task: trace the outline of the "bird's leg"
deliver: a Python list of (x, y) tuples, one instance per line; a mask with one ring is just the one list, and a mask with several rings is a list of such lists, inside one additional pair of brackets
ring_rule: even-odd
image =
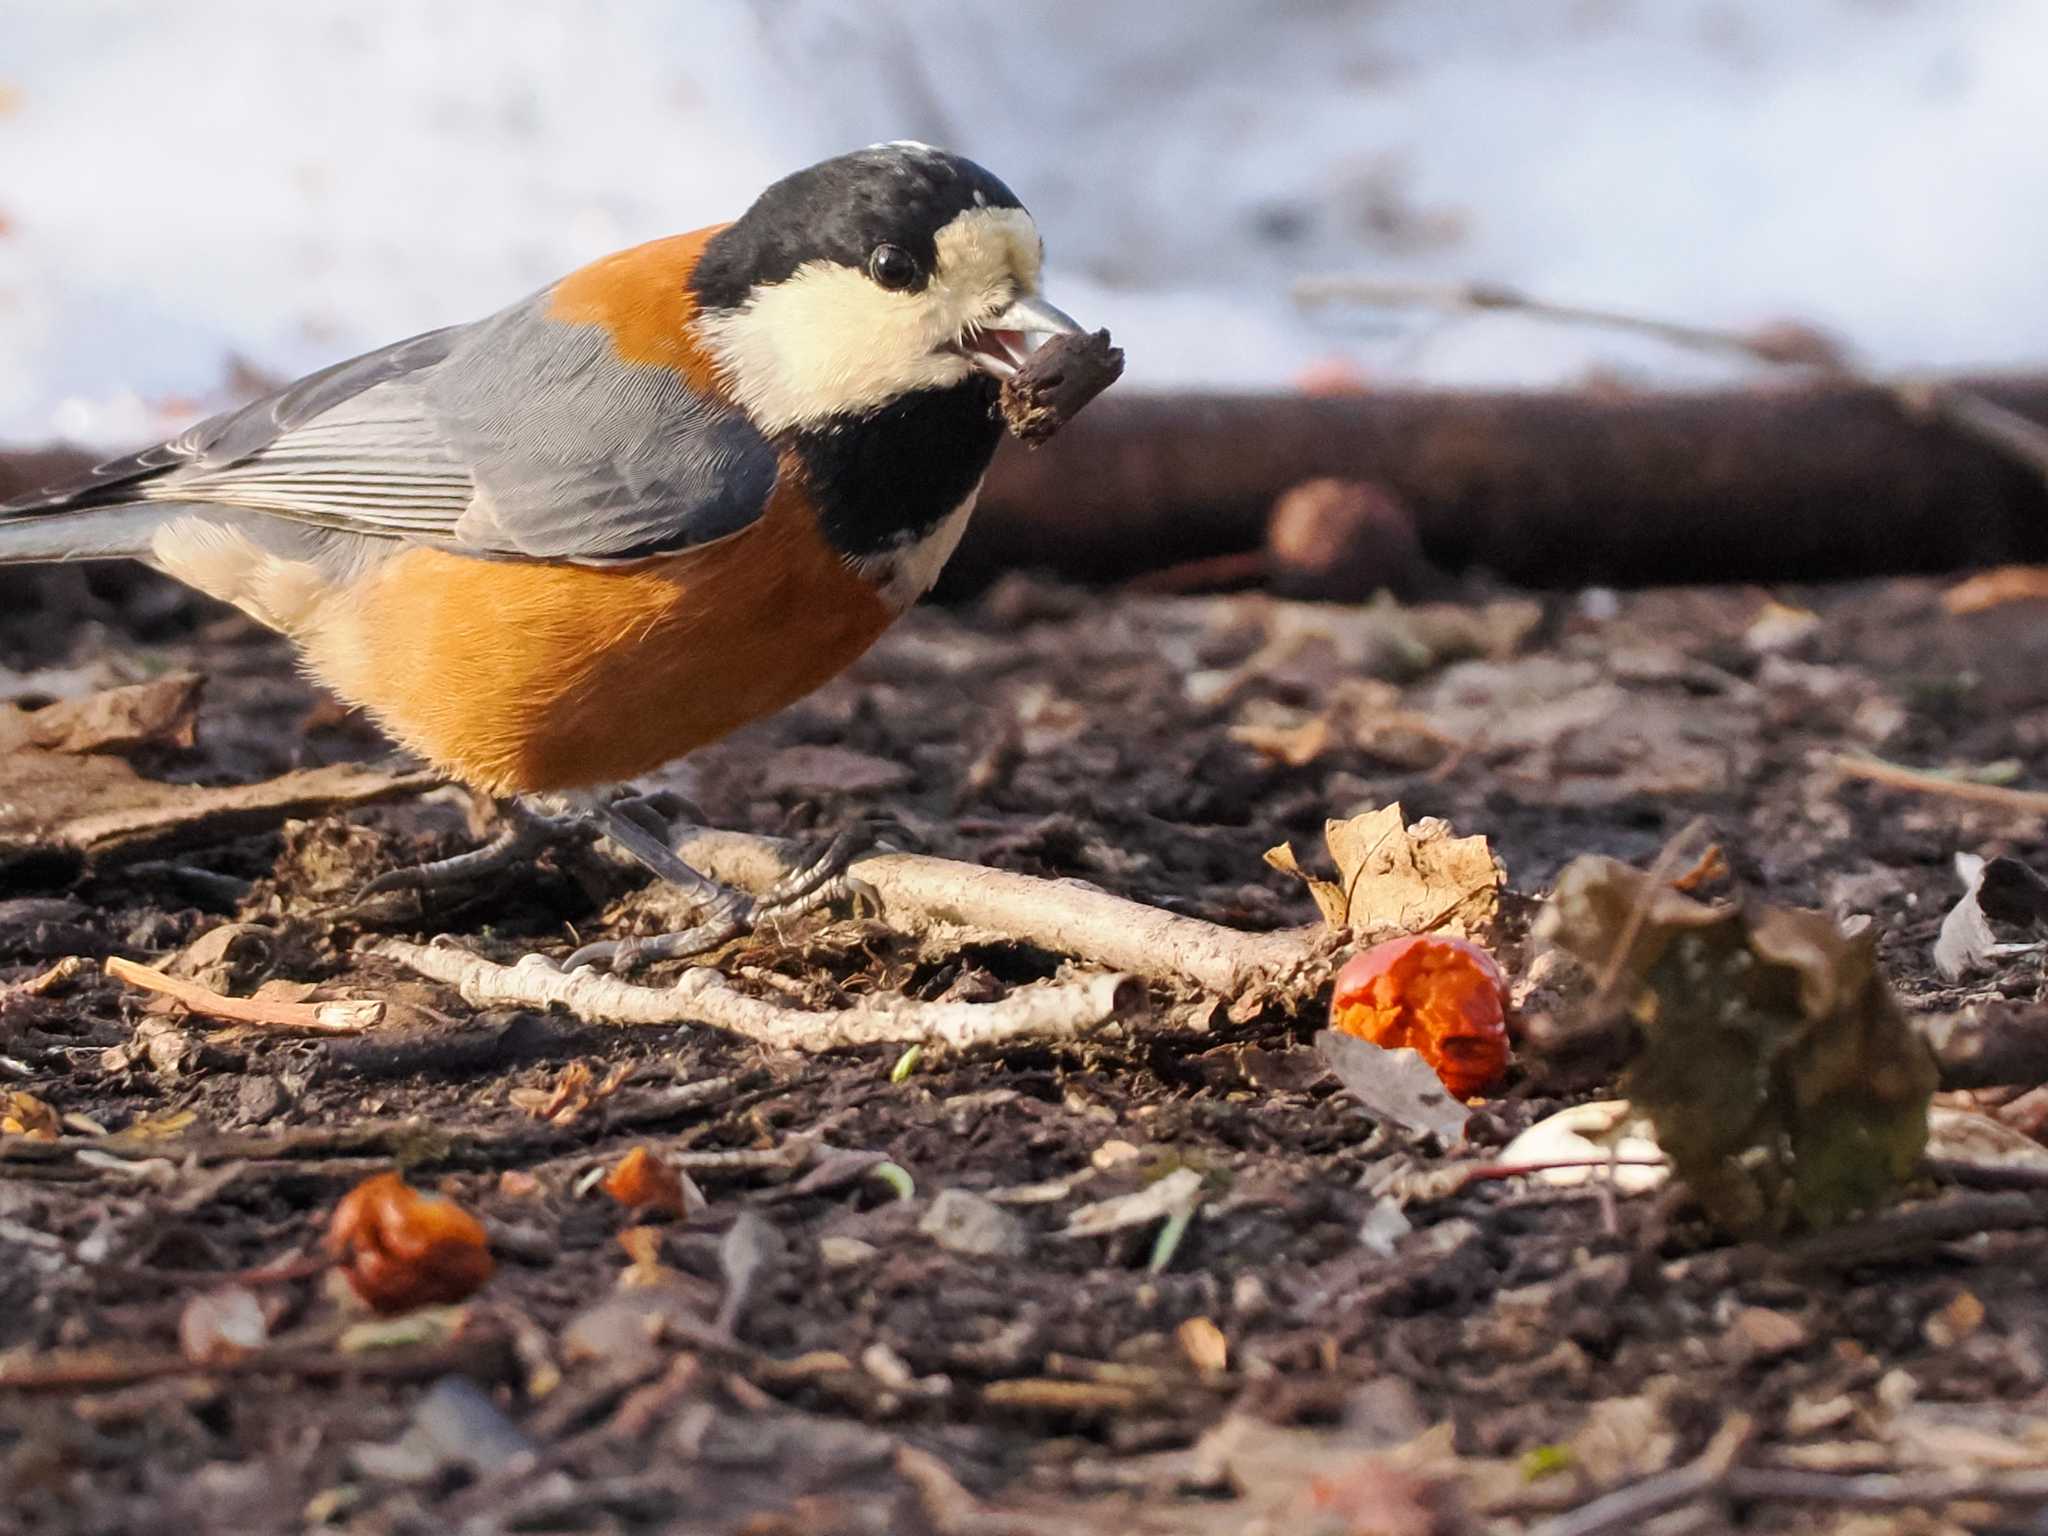
[(766, 918), (800, 916), (850, 896), (874, 900), (872, 891), (848, 873), (849, 866), (872, 842), (853, 827), (841, 830), (819, 848), (800, 857), (792, 869), (758, 899), (719, 883), (690, 866), (670, 846), (674, 829), (665, 826), (660, 837), (649, 834), (644, 802), (621, 802), (595, 812), (606, 835), (651, 872), (675, 886), (697, 903), (697, 921), (687, 929), (648, 937), (593, 942), (571, 953), (565, 967), (602, 966), (621, 975), (658, 962), (693, 957), (753, 931)]
[(805, 853), (774, 886), (757, 898), (716, 881), (688, 864), (672, 847), (678, 817), (701, 825), (703, 813), (680, 794), (667, 791), (599, 800), (584, 798), (520, 798), (500, 802), (501, 830), (484, 846), (451, 857), (387, 872), (367, 884), (357, 900), (395, 891), (437, 893), (465, 888), (523, 866), (551, 843), (602, 836), (693, 903), (697, 920), (687, 929), (655, 936), (593, 942), (577, 949), (566, 960), (567, 969), (599, 965), (622, 974), (662, 961), (690, 958), (753, 931), (766, 917), (797, 917), (851, 896), (873, 899), (870, 891), (846, 871), (872, 841), (853, 828), (843, 829), (817, 849)]
[(582, 815), (548, 815), (520, 799), (509, 799), (498, 804), (502, 827), (488, 843), (462, 854), (389, 871), (372, 879), (358, 895), (358, 902), (387, 892), (412, 891), (425, 895), (463, 888), (522, 866), (550, 844), (568, 837), (588, 836)]

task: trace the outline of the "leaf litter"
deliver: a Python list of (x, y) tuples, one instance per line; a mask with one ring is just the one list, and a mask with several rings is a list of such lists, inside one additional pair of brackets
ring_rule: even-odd
[[(1869, 1454), (1905, 1404), (2015, 1416), (1998, 1445), (2026, 1444), (2032, 1366), (2010, 1343), (2038, 1314), (2032, 1229), (2011, 1221), (1975, 1241), (1966, 1288), (1940, 1242), (1907, 1236), (1880, 1272), (1810, 1272), (1799, 1291), (1743, 1274), (1707, 1227), (1646, 1199), (1603, 1221), (1600, 1185), (1466, 1177), (1578, 1094), (1544, 1053), (1521, 1051), (1502, 1092), (1464, 1107), (1461, 1163), (1359, 1102), (1284, 1014), (1161, 1006), (1149, 1036), (927, 1057), (893, 1084), (894, 1047), (802, 1062), (681, 1031), (538, 1033), (360, 956), (310, 897), (415, 850), (461, 847), (458, 810), (406, 802), (282, 830), (276, 816), (180, 825), (192, 858), (232, 873), (250, 893), (192, 899), (124, 854), (66, 917), (0, 925), (8, 983), (45, 975), (83, 932), (152, 965), (232, 922), (271, 931), (194, 958), (203, 985), (246, 998), (281, 980), (434, 1007), (464, 1032), (531, 1038), (544, 1055), (367, 1076), (339, 1040), (218, 1037), (159, 1017), (175, 1076), (138, 1053), (135, 1000), (90, 968), (39, 994), (0, 993), (0, 1053), (59, 1118), (54, 1140), (0, 1137), (0, 1238), (35, 1260), (0, 1289), (15, 1321), (0, 1381), (50, 1377), (64, 1316), (119, 1344), (64, 1396), (0, 1394), (0, 1452), (9, 1470), (44, 1465), (82, 1414), (122, 1412), (125, 1392), (246, 1393), (251, 1411), (161, 1414), (150, 1489), (102, 1468), (91, 1493), (113, 1526), (177, 1485), (195, 1506), (226, 1495), (199, 1470), (219, 1461), (263, 1466), (281, 1507), (227, 1527), (297, 1529), (309, 1504), (385, 1529), (407, 1503), (504, 1527), (695, 1520), (706, 1528), (904, 1528), (972, 1515), (1074, 1531), (1305, 1529), (1389, 1518), (1456, 1519), (1393, 1466), (1507, 1531), (1691, 1465), (1731, 1403), (1756, 1415), (1751, 1466)], [(1954, 848), (2041, 852), (2000, 806), (1935, 805), (1811, 770), (1808, 753), (1848, 737), (1903, 761), (2018, 759), (2036, 782), (2024, 631), (1985, 631), (1963, 664), (1932, 589), (1904, 585), (1809, 601), (1796, 654), (1747, 648), (1755, 595), (1631, 595), (1593, 632), (1562, 602), (1545, 632), (1459, 660), (1389, 657), (1383, 706), (1443, 731), (1456, 748), (1380, 756), (1344, 721), (1315, 753), (1275, 754), (1230, 732), (1256, 709), (1308, 709), (1343, 659), (1302, 618), (1300, 643), (1238, 650), (1247, 606), (1124, 602), (1013, 583), (964, 618), (922, 612), (860, 674), (767, 727), (766, 750), (828, 743), (913, 773), (881, 796), (943, 854), (1096, 885), (1238, 927), (1283, 929), (1310, 914), (1306, 892), (1259, 869), (1263, 848), (1399, 802), (1485, 840), (1535, 894), (1588, 847), (1644, 864), (1678, 822), (1708, 808), (1737, 883), (1858, 917), (1912, 1010), (1957, 1006), (1928, 957)], [(395, 1157), (413, 1186), (472, 1211), (496, 1263), (480, 1293), (320, 1341), (342, 1314), (308, 1282), (257, 1278), (313, 1261), (322, 1210)], [(462, 1473), (407, 1485), (350, 1465), (347, 1444), (392, 1444), (451, 1373), (544, 1453), (548, 1473), (462, 1491)], [(649, 912), (612, 871), (545, 863), (478, 906), (430, 917), (504, 959), (557, 935), (632, 932)], [(744, 954), (788, 989), (947, 988), (954, 973), (873, 925), (831, 926)], [(722, 824), (813, 831), (848, 807), (801, 808), (820, 783), (760, 788), (758, 746), (705, 753), (694, 792)], [(614, 1241), (633, 1214), (573, 1190), (637, 1145), (690, 1172), (706, 1205)], [(920, 1230), (933, 1201), (950, 1191), (1022, 1191), (1023, 1253), (993, 1266)], [(198, 1368), (179, 1351), (180, 1313), (225, 1283), (255, 1294), (273, 1331), (242, 1363)], [(1012, 702), (947, 685), (967, 654), (1063, 704), (1082, 725), (977, 763)], [(211, 638), (181, 657), (209, 674), (209, 719), (261, 719), (289, 664), (230, 665), (243, 643)], [(1534, 973), (1504, 880), (1481, 875), (1391, 903), (1427, 923), (1492, 885), (1487, 941), (1517, 988)], [(1083, 1241), (1049, 1241), (1075, 1214), (1187, 1173), (1197, 1194)], [(203, 731), (191, 765), (215, 784), (292, 771), (243, 734)], [(859, 1175), (793, 1188), (836, 1153), (790, 1150), (813, 1135), (916, 1174), (904, 1200)], [(1949, 1143), (1938, 1112), (1928, 1155), (2028, 1167), (1985, 1112)], [(636, 1311), (577, 1354), (568, 1330), (630, 1272), (654, 1277)], [(1913, 691), (1926, 654), (2007, 690), (2005, 705)], [(1166, 655), (1208, 647), (1197, 663), (1231, 673), (1227, 701), (1189, 699)], [(1033, 955), (980, 947), (971, 962), (1003, 986), (1050, 973)], [(553, 1090), (571, 1061), (590, 1069), (555, 1120), (529, 1115), (512, 1093)], [(257, 1405), (307, 1450), (290, 1464), (240, 1436)], [(1498, 736), (1479, 727), (1539, 695), (1548, 715)], [(1543, 1005), (1573, 1024), (1596, 1002), (1558, 987)], [(746, 1300), (727, 1339), (712, 1326), (743, 1269)], [(145, 1350), (163, 1376), (106, 1392)], [(253, 1339), (238, 1301), (213, 1334)], [(1563, 652), (1571, 674), (1517, 698)]]

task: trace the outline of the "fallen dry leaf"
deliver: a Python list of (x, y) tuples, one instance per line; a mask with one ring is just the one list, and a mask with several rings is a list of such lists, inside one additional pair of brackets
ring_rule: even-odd
[(1192, 1210), (1201, 1198), (1202, 1175), (1192, 1168), (1177, 1168), (1134, 1192), (1081, 1206), (1073, 1212), (1060, 1234), (1069, 1237), (1092, 1237), (1137, 1226)]
[(1938, 973), (1950, 983), (1991, 967), (2001, 947), (1978, 900), (1986, 861), (1978, 855), (1959, 851), (1954, 857), (1955, 870), (1964, 883), (1963, 894), (1943, 918), (1931, 953)]
[(1720, 884), (1731, 878), (1731, 870), (1719, 844), (1709, 844), (1691, 868), (1673, 877), (1670, 882), (1675, 889), (1695, 895), (1706, 888)]
[(25, 747), (0, 754), (0, 877), (18, 859), (48, 860), (52, 853), (66, 851), (81, 859), (142, 858), (181, 848), (273, 830), (287, 820), (417, 795), (445, 782), (428, 770), (393, 772), (353, 763), (295, 771), (261, 783), (211, 787), (159, 782), (141, 777), (127, 761), (107, 755), (73, 756)]
[(1826, 913), (1772, 906), (1702, 903), (1617, 860), (1583, 856), (1564, 869), (1536, 930), (1622, 989), (1640, 1042), (1620, 1081), (1628, 1098), (1652, 1116), (1659, 1142), (1692, 1192), (1721, 1224), (1735, 1231), (1779, 1230), (1796, 1217), (1819, 1227), (1881, 1204), (1917, 1167), (1927, 1136), (1929, 1102), (1938, 1078), (1932, 1052), (1907, 1020), (1877, 967), (1874, 932), (1845, 937)]
[(198, 697), (203, 679), (195, 673), (174, 673), (142, 683), (108, 689), (75, 699), (66, 699), (32, 711), (10, 707), (0, 717), (0, 752), (26, 746), (60, 754), (129, 753), (152, 747), (187, 749), (196, 743)]
[(1376, 1118), (1393, 1122), (1412, 1132), (1431, 1135), (1448, 1147), (1462, 1140), (1469, 1116), (1464, 1106), (1451, 1096), (1434, 1069), (1413, 1049), (1389, 1049), (1334, 1030), (1319, 1031), (1314, 1046), (1351, 1095)]
[(1304, 767), (1335, 751), (1355, 752), (1396, 767), (1417, 770), (1435, 767), (1466, 744), (1435, 726), (1426, 716), (1403, 708), (1400, 688), (1371, 678), (1347, 678), (1332, 686), (1320, 711), (1306, 716), (1260, 697), (1249, 701), (1239, 722), (1229, 727), (1230, 738), (1264, 755), (1293, 767)]
[(622, 1086), (632, 1070), (632, 1063), (620, 1064), (600, 1083), (588, 1063), (577, 1061), (565, 1066), (549, 1088), (515, 1088), (506, 1095), (512, 1104), (539, 1119), (558, 1124), (569, 1124), (597, 1103), (610, 1096)]
[(616, 1240), (629, 1259), (628, 1268), (620, 1274), (618, 1282), (621, 1288), (642, 1288), (663, 1284), (672, 1273), (660, 1260), (661, 1235), (658, 1229), (646, 1226), (633, 1226), (618, 1232)]
[(759, 768), (758, 789), (766, 795), (876, 794), (903, 787), (916, 777), (910, 768), (899, 762), (829, 744), (802, 744), (785, 747), (771, 754)]
[(1935, 1103), (1930, 1109), (1926, 1157), (1969, 1164), (1982, 1168), (2017, 1168), (2039, 1174), (2048, 1172), (2048, 1149), (2003, 1118), (2010, 1105), (2002, 1106), (1996, 1117), (1979, 1111)]
[(447, 1198), (422, 1194), (392, 1171), (366, 1179), (348, 1192), (333, 1214), (325, 1241), (355, 1293), (378, 1312), (392, 1313), (464, 1300), (487, 1282), (494, 1270), (485, 1232), (478, 1220)]
[(0, 1099), (0, 1135), (22, 1136), (32, 1140), (57, 1140), (61, 1133), (61, 1119), (54, 1107), (38, 1097), (25, 1091), (12, 1091)]
[(1325, 839), (1339, 876), (1335, 882), (1311, 875), (1302, 869), (1288, 843), (1267, 852), (1267, 863), (1304, 881), (1328, 924), (1348, 927), (1364, 942), (1404, 934), (1444, 933), (1463, 938), (1484, 938), (1497, 916), (1506, 873), (1483, 836), (1456, 837), (1447, 821), (1427, 817), (1409, 826), (1398, 801), (1380, 810), (1325, 824)]

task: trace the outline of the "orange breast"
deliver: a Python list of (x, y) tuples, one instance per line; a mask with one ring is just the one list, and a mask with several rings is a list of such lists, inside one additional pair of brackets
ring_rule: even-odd
[(628, 567), (604, 568), (479, 559), (417, 547), (393, 556), (341, 598), (304, 639), (309, 663), (331, 687), (369, 710), (398, 741), (475, 787), (498, 794), (579, 787), (630, 778), (791, 703), (846, 667), (869, 647), (896, 615), (819, 537), (813, 516), (784, 480), (759, 522), (717, 544)]

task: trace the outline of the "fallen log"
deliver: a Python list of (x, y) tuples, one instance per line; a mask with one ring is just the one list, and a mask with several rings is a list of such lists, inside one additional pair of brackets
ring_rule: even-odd
[[(1036, 453), (1002, 450), (944, 590), (969, 593), (1009, 568), (1039, 568), (1088, 582), (1118, 582), (1183, 562), (1262, 551), (1274, 499), (1302, 481), (1326, 477), (1370, 483), (1409, 511), (1424, 557), (1446, 570), (1480, 567), (1527, 586), (1849, 578), (2048, 558), (2048, 489), (2035, 469), (1939, 420), (1911, 416), (1892, 389), (1834, 382), (1783, 382), (1751, 389), (1687, 393), (1485, 393), (1401, 390), (1342, 396), (1110, 393)], [(2048, 423), (2048, 378), (1957, 379), (1959, 388)]]
[[(1753, 388), (1689, 393), (1387, 391), (1345, 396), (1108, 393), (1035, 452), (1006, 443), (995, 462), (974, 521), (942, 584), (942, 595), (967, 596), (1009, 569), (1041, 569), (1083, 582), (1114, 583), (1205, 558), (1256, 556), (1265, 549), (1272, 504), (1290, 488), (1320, 477), (1369, 483), (1410, 516), (1423, 558), (1441, 569), (1481, 568), (1533, 587), (1741, 580), (1841, 579), (2048, 559), (2048, 486), (2031, 466), (1931, 415), (1911, 414), (1894, 388), (1829, 381), (1782, 380)], [(1958, 378), (1959, 390), (2048, 423), (2048, 377)], [(68, 477), (88, 460), (63, 450), (0, 456), (0, 497)], [(1256, 561), (1224, 565), (1257, 577)]]

